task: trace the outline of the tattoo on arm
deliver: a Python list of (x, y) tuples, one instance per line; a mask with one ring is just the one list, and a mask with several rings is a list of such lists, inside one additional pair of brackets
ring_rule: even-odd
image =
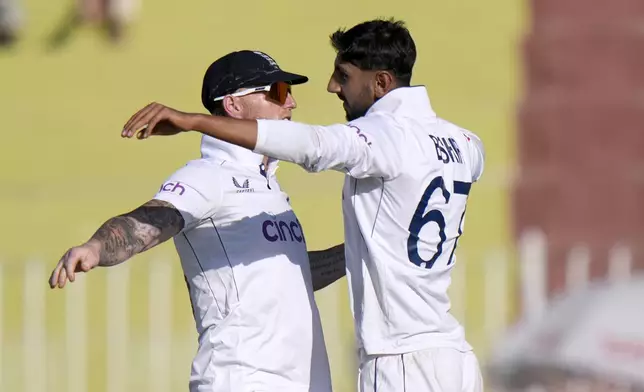
[(171, 238), (182, 230), (184, 226), (184, 219), (178, 210), (170, 203), (158, 200), (151, 200), (131, 212), (111, 218), (102, 225), (92, 237), (90, 241), (98, 241), (100, 245), (100, 257), (99, 266), (112, 266), (123, 262), (134, 255), (147, 250)]
[(325, 250), (308, 252), (313, 284), (314, 291), (320, 290), (341, 278), (346, 274), (344, 249), (345, 250), (344, 244), (341, 244)]

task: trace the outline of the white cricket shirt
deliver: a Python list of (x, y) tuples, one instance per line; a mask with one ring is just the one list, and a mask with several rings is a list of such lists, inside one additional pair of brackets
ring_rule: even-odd
[(368, 355), (405, 353), (432, 347), (450, 347), (465, 351), (472, 349), (465, 339), (463, 329), (451, 313), (447, 290), (451, 282), (450, 273), (454, 263), (454, 251), (463, 228), (466, 205), (471, 184), (479, 178), (483, 169), (484, 153), (481, 141), (472, 133), (437, 117), (432, 109), (425, 87), (397, 88), (376, 102), (364, 116), (346, 125), (314, 126), (283, 121), (260, 120), (256, 152), (299, 164), (309, 171), (336, 170), (347, 173), (342, 194), (344, 219), (346, 264), (356, 331), (359, 345)]
[(286, 194), (282, 192), (275, 177), (276, 161), (269, 162), (267, 169), (262, 166), (263, 155), (204, 136), (202, 140), (202, 158), (190, 162), (171, 176), (161, 187), (155, 198), (172, 203), (184, 216), (185, 228), (174, 239), (188, 287), (199, 337), (199, 347), (192, 366), (190, 392), (211, 392), (331, 392), (329, 367), (318, 310), (315, 304), (306, 245), (302, 228), (291, 208)]

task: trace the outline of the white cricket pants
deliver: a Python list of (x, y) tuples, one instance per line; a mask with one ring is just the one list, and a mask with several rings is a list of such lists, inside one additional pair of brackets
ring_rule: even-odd
[(404, 354), (363, 356), (359, 370), (358, 385), (358, 392), (483, 392), (483, 383), (478, 361), (473, 351), (463, 352), (449, 348), (433, 348)]

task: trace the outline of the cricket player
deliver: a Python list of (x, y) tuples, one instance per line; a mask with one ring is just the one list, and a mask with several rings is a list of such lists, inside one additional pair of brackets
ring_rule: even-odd
[(296, 163), (310, 171), (336, 170), (346, 174), (343, 193), (346, 271), (349, 283), (360, 357), (359, 391), (388, 391), (479, 392), (483, 387), (478, 362), (460, 324), (450, 313), (450, 302), (447, 294), (458, 239), (463, 232), (466, 207), (472, 184), (480, 178), (484, 164), (484, 150), (480, 139), (471, 132), (438, 117), (433, 110), (425, 86), (409, 86), (416, 55), (415, 43), (403, 23), (391, 20), (375, 20), (362, 23), (346, 31), (340, 29), (331, 35), (331, 42), (337, 53), (328, 91), (337, 95), (343, 103), (348, 123), (328, 126), (319, 126), (272, 120), (240, 120), (184, 113), (154, 102), (140, 110), (125, 125), (122, 136), (144, 138), (153, 135), (167, 135), (192, 130), (244, 147), (257, 153)]
[[(266, 156), (204, 135), (201, 144), (201, 159), (190, 161), (165, 181), (153, 199), (133, 211), (110, 219), (85, 244), (72, 248), (63, 256), (51, 275), (50, 286), (63, 288), (67, 280), (74, 282), (76, 272), (86, 272), (97, 266), (114, 266), (173, 237), (188, 287), (199, 337), (199, 347), (192, 366), (189, 388), (191, 392), (331, 392), (329, 367), (318, 310), (315, 303), (305, 239), (303, 230), (275, 176), (277, 161)], [(231, 53), (215, 61), (208, 69), (203, 80), (202, 103), (213, 116), (250, 120), (259, 118), (288, 120), (296, 106), (290, 86), (307, 82), (307, 77), (282, 71), (271, 57), (262, 52), (241, 51)], [(340, 253), (337, 248), (330, 253), (315, 252), (312, 263)]]

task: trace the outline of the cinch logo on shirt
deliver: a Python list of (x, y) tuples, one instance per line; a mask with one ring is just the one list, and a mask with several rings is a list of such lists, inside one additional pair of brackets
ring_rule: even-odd
[(179, 195), (183, 195), (185, 191), (185, 187), (180, 184), (182, 183), (178, 182), (167, 182), (161, 186), (160, 191), (161, 192), (179, 193)]
[(298, 222), (290, 221), (292, 222), (287, 222), (280, 220), (265, 220), (262, 225), (262, 233), (267, 240), (271, 242), (297, 242), (301, 243), (304, 242), (304, 238), (301, 227)]
[(357, 126), (353, 125), (350, 125), (348, 126), (356, 130), (357, 135), (368, 145), (371, 146), (371, 142), (369, 141), (367, 137)]

